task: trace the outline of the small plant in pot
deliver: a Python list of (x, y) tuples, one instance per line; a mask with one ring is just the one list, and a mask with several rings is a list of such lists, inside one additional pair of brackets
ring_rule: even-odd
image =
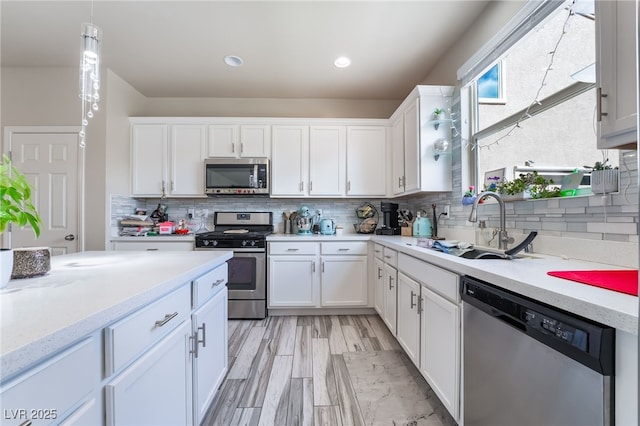
[(445, 118), (445, 113), (444, 109), (440, 108), (435, 108), (433, 112), (433, 119), (436, 120), (444, 120)]
[(591, 175), (591, 189), (594, 194), (605, 194), (619, 191), (618, 190), (619, 172), (618, 167), (614, 167), (608, 163), (608, 158), (606, 158), (602, 161), (597, 161), (592, 168)]
[(497, 192), (509, 196), (514, 199), (535, 198), (533, 199), (544, 198), (560, 197), (560, 188), (554, 186), (554, 181), (545, 178), (539, 175), (536, 170), (531, 173), (521, 174), (516, 178), (510, 181), (503, 181), (497, 185)]
[[(10, 224), (14, 224), (20, 227), (30, 225), (36, 237), (40, 236), (40, 229), (41, 219), (35, 207), (31, 201), (32, 189), (25, 176), (12, 165), (8, 156), (4, 155), (2, 163), (0, 163), (0, 235), (3, 234)], [(0, 250), (0, 288), (4, 287), (10, 279), (13, 268), (13, 251), (7, 247)]]

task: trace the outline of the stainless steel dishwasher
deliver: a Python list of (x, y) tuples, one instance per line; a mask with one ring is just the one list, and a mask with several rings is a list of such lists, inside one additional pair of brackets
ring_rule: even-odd
[(461, 281), (461, 294), (463, 302), (463, 417), (465, 426), (537, 426), (550, 425), (557, 426), (572, 425), (581, 426), (614, 424), (614, 329), (540, 303), (496, 287), (471, 277), (463, 277)]

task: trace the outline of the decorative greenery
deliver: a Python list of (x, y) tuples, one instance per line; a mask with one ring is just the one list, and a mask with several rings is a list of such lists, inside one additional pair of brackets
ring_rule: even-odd
[(0, 165), (0, 234), (4, 232), (10, 223), (14, 223), (23, 228), (27, 223), (31, 226), (36, 237), (40, 236), (40, 229), (41, 219), (37, 211), (31, 201), (31, 187), (23, 174), (13, 167), (8, 156), (4, 154), (3, 161)]
[(440, 108), (435, 108), (433, 113), (435, 117), (436, 116), (437, 116), (444, 113), (444, 110)]
[(598, 161), (597, 160), (592, 168), (593, 171), (605, 170), (618, 169), (618, 167), (613, 167), (612, 165), (608, 164), (609, 159), (607, 158), (602, 161), (603, 162)]
[(531, 198), (551, 198), (560, 196), (560, 187), (554, 186), (554, 182), (552, 179), (548, 180), (541, 176), (535, 170), (534, 172), (523, 174), (519, 174), (519, 177), (510, 181), (505, 180), (496, 185), (496, 191), (501, 194), (514, 195), (526, 192), (530, 192)]
[(474, 197), (475, 195), (475, 187), (473, 186), (469, 186), (467, 191), (462, 195), (465, 197)]

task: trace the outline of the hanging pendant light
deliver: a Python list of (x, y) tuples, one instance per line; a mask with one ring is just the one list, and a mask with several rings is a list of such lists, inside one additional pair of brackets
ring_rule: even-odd
[(80, 71), (80, 95), (82, 106), (82, 124), (80, 134), (80, 147), (85, 147), (86, 130), (89, 120), (99, 108), (98, 104), (100, 100), (100, 51), (102, 40), (102, 30), (92, 23), (83, 23), (81, 29), (81, 48)]

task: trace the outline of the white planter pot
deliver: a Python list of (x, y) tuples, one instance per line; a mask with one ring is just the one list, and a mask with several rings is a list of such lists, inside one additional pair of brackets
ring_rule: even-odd
[(618, 186), (619, 170), (615, 169), (608, 169), (606, 170), (599, 170), (591, 172), (591, 189), (594, 194), (604, 194), (616, 192), (619, 190)]
[(5, 287), (10, 280), (13, 268), (13, 253), (12, 249), (0, 249), (0, 289)]

